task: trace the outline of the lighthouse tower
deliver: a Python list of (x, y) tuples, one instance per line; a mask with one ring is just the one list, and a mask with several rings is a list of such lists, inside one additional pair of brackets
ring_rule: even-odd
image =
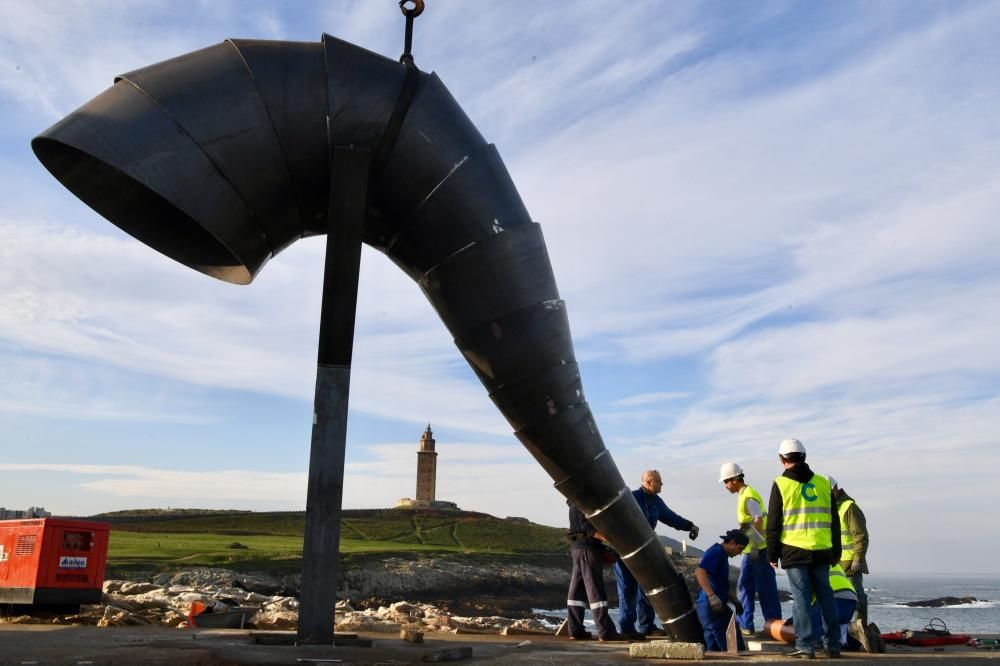
[(416, 501), (430, 503), (435, 501), (436, 487), (436, 473), (437, 453), (435, 449), (435, 441), (430, 425), (429, 423), (426, 430), (422, 435), (418, 452), (416, 486)]
[(437, 453), (434, 448), (436, 443), (429, 423), (426, 429), (421, 437), (417, 454), (416, 499), (404, 498), (397, 501), (395, 507), (400, 508), (460, 510), (456, 503), (436, 499), (436, 489)]

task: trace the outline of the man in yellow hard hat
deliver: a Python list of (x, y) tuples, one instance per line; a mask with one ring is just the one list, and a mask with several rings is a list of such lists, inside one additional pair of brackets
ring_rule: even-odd
[(767, 519), (763, 501), (759, 493), (745, 482), (744, 470), (739, 464), (730, 462), (721, 466), (719, 480), (730, 493), (738, 495), (737, 506), (737, 519), (741, 529), (748, 538), (748, 544), (744, 552), (737, 581), (737, 597), (742, 607), (742, 613), (736, 617), (743, 636), (754, 636), (755, 595), (759, 601), (765, 625), (769, 620), (781, 620), (781, 611), (774, 569), (770, 565), (764, 536)]
[(821, 643), (823, 634), (821, 625), (815, 627), (810, 617), (809, 608), (814, 594), (827, 627), (825, 656), (836, 658), (840, 656), (841, 645), (836, 605), (829, 578), (829, 567), (840, 561), (841, 543), (839, 517), (834, 506), (830, 483), (825, 477), (814, 473), (806, 463), (806, 449), (798, 439), (788, 438), (779, 444), (779, 460), (785, 471), (773, 483), (769, 500), (766, 538), (770, 563), (776, 568), (779, 560), (788, 577), (794, 600), (793, 619), (796, 630), (796, 650), (789, 657), (814, 659), (814, 645)]

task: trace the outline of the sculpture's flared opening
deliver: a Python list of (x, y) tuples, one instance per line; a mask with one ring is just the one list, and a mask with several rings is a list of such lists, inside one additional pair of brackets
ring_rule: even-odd
[(32, 142), (32, 148), (39, 160), (63, 185), (95, 211), (138, 240), (184, 265), (221, 280), (236, 284), (249, 284), (253, 276), (250, 270), (217, 238), (196, 221), (163, 197), (120, 170), (85, 152), (56, 140), (38, 136)]

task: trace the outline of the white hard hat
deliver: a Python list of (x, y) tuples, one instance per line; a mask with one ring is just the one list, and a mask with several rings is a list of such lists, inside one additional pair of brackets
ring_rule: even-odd
[(803, 444), (798, 439), (788, 438), (782, 441), (779, 446), (779, 454), (784, 455), (791, 453), (797, 453), (806, 454), (806, 450)]
[(827, 475), (827, 480), (828, 480), (832, 490), (832, 488), (840, 487), (836, 479), (832, 476)]
[(721, 483), (727, 480), (735, 477), (744, 474), (743, 470), (738, 464), (729, 462), (722, 465), (720, 469), (720, 475), (719, 482)]

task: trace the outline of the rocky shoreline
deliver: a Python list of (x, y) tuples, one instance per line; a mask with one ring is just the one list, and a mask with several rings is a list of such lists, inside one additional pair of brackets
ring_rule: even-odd
[[(341, 631), (397, 631), (401, 628), (454, 633), (551, 632), (553, 624), (535, 610), (564, 608), (571, 566), (567, 554), (530, 556), (449, 555), (428, 557), (384, 556), (356, 556), (342, 562), (338, 583), (337, 629)], [(239, 572), (221, 568), (194, 568), (172, 573), (131, 572), (129, 580), (107, 580), (104, 585), (101, 604), (82, 607), (79, 613), (64, 615), (37, 611), (27, 615), (0, 617), (0, 623), (46, 623), (109, 626), (138, 626), (145, 625), (186, 626), (194, 602), (219, 613), (236, 606), (260, 608), (250, 622), (260, 629), (291, 629), (297, 625), (299, 577)], [(675, 564), (692, 587), (694, 558), (675, 558)], [(613, 604), (615, 586), (610, 567), (606, 569), (606, 582)]]
[[(226, 569), (197, 569), (174, 574), (159, 574), (149, 582), (110, 580), (104, 582), (101, 604), (81, 606), (80, 612), (68, 615), (38, 610), (25, 614), (0, 617), (0, 624), (39, 624), (88, 625), (101, 627), (124, 626), (166, 626), (182, 628), (189, 626), (191, 609), (198, 603), (212, 613), (223, 613), (234, 607), (252, 607), (260, 609), (250, 618), (252, 628), (279, 630), (296, 629), (298, 620), (298, 598), (291, 596), (266, 594), (283, 585), (282, 581), (263, 574), (236, 575)], [(512, 618), (494, 615), (472, 617), (459, 615), (427, 603), (400, 601), (385, 605), (370, 597), (363, 602), (367, 607), (357, 608), (344, 599), (337, 604), (335, 629), (344, 632), (397, 632), (401, 629), (446, 633), (551, 633), (552, 626), (540, 620), (528, 618)]]

